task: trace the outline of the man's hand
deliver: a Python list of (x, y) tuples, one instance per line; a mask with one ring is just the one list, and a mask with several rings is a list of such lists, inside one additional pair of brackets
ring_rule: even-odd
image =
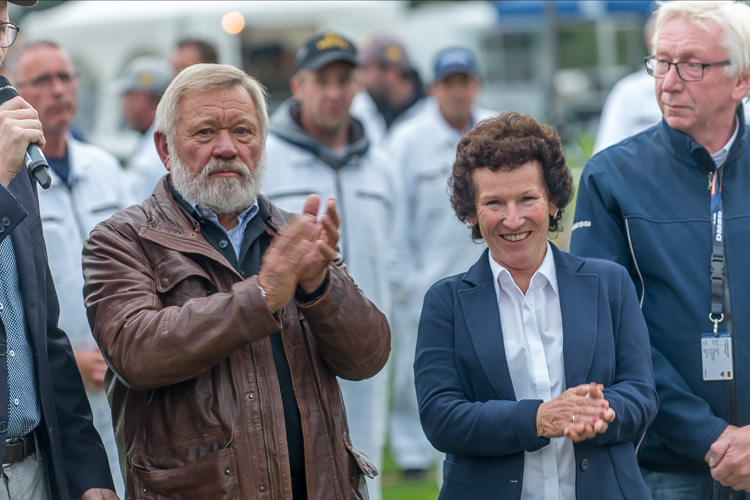
[(267, 307), (272, 311), (277, 311), (289, 302), (295, 293), (298, 282), (298, 273), (302, 260), (313, 250), (319, 230), (319, 226), (314, 217), (309, 214), (302, 214), (296, 218), (281, 231), (263, 255), (262, 265), (258, 277), (258, 284), (265, 290)]
[(75, 355), (76, 361), (80, 372), (83, 379), (84, 385), (87, 390), (96, 389), (104, 389), (103, 379), (107, 369), (107, 365), (102, 356), (99, 348), (94, 348), (89, 350), (76, 350)]
[(738, 491), (750, 491), (750, 426), (737, 427), (729, 425), (712, 445), (707, 455), (712, 477), (723, 485)]
[[(326, 206), (326, 211), (318, 222), (319, 230), (312, 251), (305, 255), (300, 264), (298, 272), (298, 279), (300, 287), (307, 293), (312, 293), (324, 283), (328, 267), (336, 253), (335, 247), (339, 237), (338, 230), (340, 222), (336, 209), (334, 198), (328, 198)], [(312, 195), (307, 198), (303, 212), (317, 218), (320, 202), (320, 198), (316, 195)]]
[(115, 492), (107, 489), (93, 488), (86, 491), (83, 495), (80, 500), (119, 500), (119, 498)]
[(14, 97), (0, 106), (0, 183), (7, 187), (10, 182), (14, 179), (23, 166), (24, 156), (29, 143), (37, 143), (41, 149), (46, 143), (42, 131), (42, 125), (34, 108), (20, 97)]

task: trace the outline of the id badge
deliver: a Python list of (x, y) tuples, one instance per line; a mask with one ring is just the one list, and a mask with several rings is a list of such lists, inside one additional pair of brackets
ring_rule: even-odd
[(710, 333), (702, 333), (701, 341), (703, 380), (708, 381), (732, 380), (734, 377), (733, 368), (732, 345), (731, 333), (726, 332), (720, 332), (716, 334)]

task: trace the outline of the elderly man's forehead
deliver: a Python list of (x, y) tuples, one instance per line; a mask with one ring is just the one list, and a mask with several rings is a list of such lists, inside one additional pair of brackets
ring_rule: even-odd
[[(229, 87), (219, 87), (197, 90), (186, 92), (180, 96), (178, 103), (178, 121), (189, 114), (195, 118), (199, 111), (208, 112), (213, 109), (217, 110), (221, 109), (225, 112), (230, 112), (237, 115), (246, 114), (258, 119), (258, 108), (249, 91), (242, 84)], [(232, 105), (231, 102), (236, 102), (241, 105)]]

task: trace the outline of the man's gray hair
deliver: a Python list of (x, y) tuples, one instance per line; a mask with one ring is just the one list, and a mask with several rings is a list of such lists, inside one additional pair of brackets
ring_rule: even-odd
[(216, 89), (230, 89), (238, 87), (245, 88), (248, 92), (255, 106), (263, 143), (264, 145), (268, 133), (269, 123), (266, 103), (267, 99), (267, 92), (260, 82), (237, 68), (226, 65), (202, 63), (193, 65), (185, 69), (177, 75), (167, 88), (158, 105), (155, 115), (155, 130), (165, 135), (169, 143), (174, 143), (179, 119), (179, 107), (182, 97), (189, 94), (200, 93)]
[[(725, 68), (725, 75), (731, 78), (739, 77), (747, 74), (750, 69), (750, 6), (743, 2), (735, 1), (671, 1), (658, 3), (659, 7), (656, 13), (655, 28), (651, 50), (655, 52), (660, 31), (667, 22), (676, 18), (681, 18), (706, 31), (711, 31), (706, 22), (715, 22), (722, 31), (719, 43), (726, 52), (732, 64)], [(707, 63), (717, 61), (701, 61)]]
[(17, 83), (19, 76), (17, 72), (19, 62), (23, 54), (27, 51), (41, 47), (46, 47), (60, 50), (63, 53), (73, 67), (72, 59), (67, 51), (57, 43), (50, 40), (40, 39), (38, 40), (28, 40), (17, 46), (13, 46), (13, 50), (10, 51), (3, 62), (3, 67), (5, 71), (12, 83)]

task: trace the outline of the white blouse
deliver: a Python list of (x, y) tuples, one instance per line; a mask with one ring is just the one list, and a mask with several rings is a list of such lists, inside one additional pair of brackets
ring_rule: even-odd
[[(516, 399), (540, 399), (547, 402), (560, 395), (566, 389), (563, 350), (563, 330), (555, 262), (548, 242), (547, 251), (541, 265), (532, 277), (526, 295), (522, 293), (507, 270), (494, 260), (489, 252), (490, 264), (494, 277), (502, 330), (502, 338)], [(522, 500), (575, 500), (575, 461), (573, 443), (567, 437), (551, 438), (550, 444), (534, 452), (524, 452), (524, 464)]]

